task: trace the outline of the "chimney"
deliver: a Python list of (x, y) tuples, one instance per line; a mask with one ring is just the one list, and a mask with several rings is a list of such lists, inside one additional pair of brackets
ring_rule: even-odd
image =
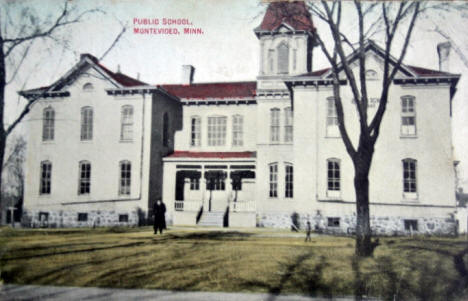
[(189, 85), (192, 84), (194, 75), (195, 69), (192, 65), (182, 65), (182, 78), (181, 83), (185, 85)]
[(437, 48), (439, 59), (439, 71), (445, 72), (449, 72), (449, 62), (450, 62), (449, 58), (451, 46), (450, 42), (446, 41), (448, 42), (438, 43)]
[(137, 77), (137, 80), (140, 80), (140, 73), (138, 71), (137, 75), (136, 79)]

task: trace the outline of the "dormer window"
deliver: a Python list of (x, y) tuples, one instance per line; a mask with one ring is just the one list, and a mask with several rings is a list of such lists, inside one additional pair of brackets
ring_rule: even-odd
[(83, 85), (83, 91), (90, 91), (94, 90), (94, 87), (92, 83), (87, 83)]

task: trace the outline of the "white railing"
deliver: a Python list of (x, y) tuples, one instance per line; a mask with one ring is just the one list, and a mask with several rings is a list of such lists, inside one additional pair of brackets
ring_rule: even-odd
[(235, 212), (254, 212), (256, 211), (255, 202), (253, 201), (238, 201), (234, 202), (230, 202), (230, 211)]
[(178, 211), (196, 211), (200, 210), (202, 203), (201, 201), (190, 201), (186, 200), (182, 201), (177, 201), (176, 199), (175, 204), (175, 210)]

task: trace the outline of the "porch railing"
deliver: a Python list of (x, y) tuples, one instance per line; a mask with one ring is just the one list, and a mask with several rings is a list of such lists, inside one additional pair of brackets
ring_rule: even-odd
[(188, 200), (181, 201), (177, 201), (176, 199), (175, 204), (175, 210), (178, 211), (196, 211), (200, 210), (202, 203), (201, 201), (186, 201)]
[(237, 201), (235, 202), (231, 202), (230, 205), (230, 211), (235, 212), (254, 212), (256, 211), (255, 202), (253, 201)]

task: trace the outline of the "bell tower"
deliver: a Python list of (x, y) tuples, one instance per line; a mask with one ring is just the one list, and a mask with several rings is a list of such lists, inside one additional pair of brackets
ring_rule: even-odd
[(293, 2), (274, 2), (270, 3), (261, 24), (254, 31), (260, 43), (260, 56), (259, 77), (281, 77), (299, 75), (312, 71), (312, 54), (315, 44), (315, 30), (310, 13), (307, 9), (303, 1), (295, 1)]

